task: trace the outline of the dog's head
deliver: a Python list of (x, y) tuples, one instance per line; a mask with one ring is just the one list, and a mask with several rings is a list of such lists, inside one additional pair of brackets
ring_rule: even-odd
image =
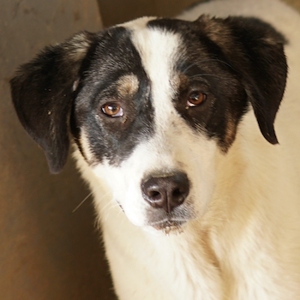
[(211, 197), (214, 187), (214, 158), (216, 151), (227, 152), (235, 139), (238, 125), (246, 111), (252, 107), (262, 134), (269, 143), (276, 144), (277, 140), (274, 130), (273, 123), (284, 92), (287, 68), (283, 48), (284, 38), (270, 26), (256, 19), (235, 17), (222, 19), (203, 16), (193, 22), (168, 19), (143, 18), (93, 34), (85, 32), (77, 34), (62, 44), (47, 48), (32, 61), (22, 66), (16, 76), (11, 82), (13, 99), (17, 113), (24, 127), (45, 152), (52, 173), (58, 173), (66, 162), (70, 138), (74, 141), (83, 157), (94, 173), (110, 187), (114, 200), (118, 202), (129, 219), (135, 224), (141, 226), (150, 226), (168, 231), (203, 213)]

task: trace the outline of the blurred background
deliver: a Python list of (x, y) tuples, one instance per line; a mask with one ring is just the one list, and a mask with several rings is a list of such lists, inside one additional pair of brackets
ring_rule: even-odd
[[(0, 300), (111, 300), (115, 298), (101, 240), (100, 232), (96, 228), (91, 196), (86, 186), (80, 178), (71, 159), (60, 175), (50, 175), (43, 153), (29, 137), (19, 123), (12, 106), (9, 89), (9, 81), (19, 64), (29, 61), (44, 46), (61, 42), (79, 30), (98, 31), (105, 27), (145, 15), (173, 16), (198, 0), (101, 0), (53, 0), (49, 1), (33, 0), (5, 0), (1, 2), (0, 17), (0, 171)], [(288, 0), (292, 5), (300, 10), (300, 0)], [(81, 205), (77, 207), (84, 199), (88, 199)]]

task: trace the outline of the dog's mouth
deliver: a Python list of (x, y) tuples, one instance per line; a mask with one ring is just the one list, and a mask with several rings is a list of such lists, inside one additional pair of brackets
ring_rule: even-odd
[[(181, 227), (188, 221), (186, 220), (176, 220), (167, 218), (160, 221), (152, 222), (147, 225), (150, 226), (157, 230), (157, 231), (161, 231), (168, 235), (171, 233), (174, 233), (179, 234), (183, 232), (183, 228)], [(125, 212), (124, 209), (121, 204), (118, 203), (120, 208), (123, 212)]]
[(163, 220), (159, 222), (156, 222), (149, 225), (151, 226), (157, 230), (162, 231), (167, 235), (171, 234), (169, 233), (174, 233), (179, 234), (183, 232), (183, 228), (182, 227), (185, 222), (186, 224), (186, 221), (180, 220), (172, 220), (166, 219), (168, 220)]

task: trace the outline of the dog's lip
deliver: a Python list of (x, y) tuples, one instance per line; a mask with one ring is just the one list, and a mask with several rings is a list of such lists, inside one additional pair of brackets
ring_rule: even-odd
[(174, 231), (175, 232), (180, 233), (184, 230), (182, 230), (182, 226), (185, 222), (186, 224), (186, 220), (181, 220), (183, 219), (178, 220), (174, 219), (166, 219), (164, 220), (163, 220), (149, 224), (151, 226), (157, 230), (159, 231), (163, 231), (167, 234)]

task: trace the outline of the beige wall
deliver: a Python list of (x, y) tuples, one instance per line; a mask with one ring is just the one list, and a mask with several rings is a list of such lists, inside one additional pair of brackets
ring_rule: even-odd
[[(105, 27), (124, 22), (134, 18), (150, 15), (165, 16), (170, 17), (175, 15), (194, 3), (198, 3), (205, 0), (125, 0), (98, 0), (101, 8), (103, 23)], [(291, 5), (300, 11), (300, 0), (283, 0)]]
[(300, 12), (300, 0), (284, 0), (284, 2), (288, 2), (287, 3), (295, 8)]

